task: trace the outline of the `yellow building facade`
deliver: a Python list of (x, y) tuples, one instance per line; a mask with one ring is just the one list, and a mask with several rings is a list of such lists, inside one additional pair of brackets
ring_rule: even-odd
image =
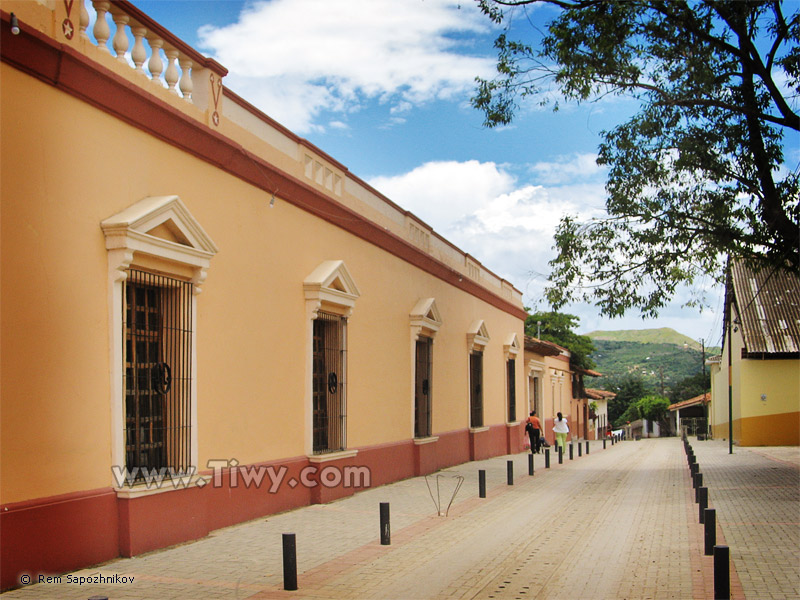
[(711, 396), (710, 417), (711, 433), (715, 439), (732, 439), (735, 444), (745, 446), (767, 446), (800, 445), (800, 282), (796, 274), (783, 271), (755, 270), (743, 262), (733, 263), (728, 292), (729, 303), (722, 354), (709, 361), (711, 368)]
[[(97, 23), (89, 37), (88, 3), (1, 1), (0, 6), (1, 231), (2, 419), (0, 426), (2, 588), (15, 587), (21, 573), (60, 572), (201, 537), (220, 527), (468, 461), (519, 450), (528, 373), (523, 350), (525, 312), (520, 292), (354, 175), (334, 159), (279, 125), (224, 86), (225, 67), (200, 55), (128, 3), (98, 4)], [(20, 33), (10, 32), (14, 14)]]

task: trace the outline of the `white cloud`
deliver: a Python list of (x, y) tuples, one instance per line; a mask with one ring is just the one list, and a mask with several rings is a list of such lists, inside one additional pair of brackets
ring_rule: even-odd
[(597, 154), (583, 153), (568, 157), (559, 157), (556, 161), (536, 163), (531, 167), (531, 171), (539, 182), (546, 184), (561, 184), (580, 179), (595, 178), (599, 176), (605, 177), (606, 169), (597, 164)]
[[(545, 186), (519, 182), (507, 167), (490, 162), (468, 161), (429, 162), (405, 174), (392, 177), (375, 177), (369, 183), (404, 208), (408, 209), (464, 251), (474, 256), (493, 272), (511, 282), (526, 295), (526, 303), (535, 303), (540, 297), (549, 268), (547, 263), (553, 256), (553, 235), (560, 219), (564, 214), (581, 212), (582, 218), (592, 216), (585, 206), (604, 206), (603, 182), (594, 181), (595, 171), (585, 168), (586, 157), (580, 156), (562, 159), (561, 167), (570, 174), (569, 183)], [(531, 172), (558, 172), (557, 163), (547, 163), (546, 167), (531, 166)]]
[(494, 64), (493, 56), (468, 56), (468, 48), (459, 44), (458, 37), (467, 34), (490, 33), (490, 25), (471, 2), (458, 3), (452, 0), (273, 0), (252, 3), (242, 12), (237, 23), (223, 27), (204, 26), (199, 32), (201, 45), (230, 70), (226, 84), (291, 129), (304, 132), (316, 129), (315, 118), (324, 111), (346, 112), (359, 110), (367, 100), (378, 100), (394, 111), (407, 111), (409, 106), (436, 99), (454, 99), (473, 90), (475, 76), (491, 74)]
[(451, 161), (429, 162), (403, 175), (371, 178), (369, 183), (404, 208), (412, 212), (440, 233), (445, 234), (457, 222), (485, 206), (499, 196), (514, 190), (515, 178), (492, 162), (483, 163), (473, 160), (463, 162)]
[[(508, 166), (490, 162), (464, 161), (429, 162), (401, 176), (372, 178), (369, 183), (404, 208), (412, 212), (461, 249), (475, 257), (492, 272), (509, 281), (523, 292), (525, 304), (535, 310), (548, 310), (549, 306), (543, 297), (550, 261), (554, 257), (553, 234), (563, 214), (578, 214), (582, 220), (601, 216), (605, 201), (604, 179), (594, 163), (594, 154), (558, 158), (554, 161), (534, 164), (527, 170), (540, 184), (521, 182), (511, 174)], [(719, 313), (713, 308), (699, 315), (696, 309), (681, 308), (680, 304), (687, 299), (688, 291), (664, 310), (657, 323), (644, 321), (633, 312), (621, 319), (600, 318), (596, 307), (584, 304), (568, 306), (561, 310), (579, 316), (581, 333), (597, 329), (634, 329), (667, 326), (689, 335), (711, 339), (717, 332), (714, 322)], [(710, 286), (709, 300), (714, 301), (716, 290)]]

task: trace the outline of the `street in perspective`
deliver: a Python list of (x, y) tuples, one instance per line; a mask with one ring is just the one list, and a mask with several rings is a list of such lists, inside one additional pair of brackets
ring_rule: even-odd
[[(796, 447), (734, 448), (731, 454), (726, 441), (673, 437), (574, 444), (560, 457), (551, 447), (545, 453), (508, 455), (455, 466), (424, 477), (417, 477), (364, 491), (327, 504), (309, 506), (219, 530), (204, 539), (128, 559), (119, 559), (5, 593), (3, 598), (133, 598), (144, 599), (213, 598), (362, 598), (557, 599), (716, 598), (715, 589), (728, 589), (730, 598), (781, 599), (800, 597), (800, 450)], [(693, 485), (695, 472), (701, 473), (708, 509), (715, 511), (715, 547), (729, 550), (728, 564), (715, 566), (715, 553), (706, 554), (706, 525), (699, 522), (698, 489)], [(295, 572), (286, 572), (285, 534), (295, 540)], [(686, 448), (690, 448), (696, 467), (692, 469)], [(726, 573), (727, 581), (718, 581), (718, 570)]]

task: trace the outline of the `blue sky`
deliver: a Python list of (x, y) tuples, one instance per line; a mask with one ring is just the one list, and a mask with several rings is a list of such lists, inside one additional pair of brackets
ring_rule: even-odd
[[(601, 132), (631, 115), (637, 107), (625, 99), (610, 99), (583, 105), (563, 104), (557, 113), (532, 101), (521, 107), (512, 126), (493, 130), (482, 127), (482, 115), (469, 105), (476, 75), (491, 76), (496, 57), (492, 45), (499, 30), (478, 11), (473, 0), (272, 0), (252, 2), (233, 0), (134, 0), (135, 5), (202, 53), (212, 57), (229, 69), (226, 86), (345, 165), (350, 171), (432, 226), (436, 231), (523, 291), (526, 305), (537, 311), (549, 308), (541, 298), (552, 254), (553, 231), (562, 214), (600, 215), (603, 209), (605, 173), (594, 163)], [(680, 298), (656, 320), (643, 320), (635, 313), (613, 320), (600, 318), (592, 306), (574, 305), (562, 310), (580, 317), (579, 331), (665, 327), (717, 345), (721, 334), (722, 290), (709, 286), (707, 310), (680, 308)], [(542, 8), (514, 16), (519, 35), (536, 36), (535, 27), (543, 27), (552, 9)]]

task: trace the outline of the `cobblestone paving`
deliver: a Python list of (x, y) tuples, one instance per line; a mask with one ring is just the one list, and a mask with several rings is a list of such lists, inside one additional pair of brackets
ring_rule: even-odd
[[(547, 471), (542, 456), (537, 456), (535, 476), (527, 475), (527, 455), (500, 457), (446, 469), (438, 480), (444, 509), (459, 475), (465, 480), (447, 516), (439, 516), (424, 478), (415, 478), (363, 492), (329, 504), (307, 507), (220, 530), (199, 541), (129, 559), (121, 559), (70, 574), (74, 577), (94, 575), (135, 577), (133, 584), (78, 585), (66, 583), (38, 584), (3, 594), (2, 600), (42, 598), (85, 599), (98, 594), (114, 599), (244, 598), (521, 599), (712, 598), (711, 557), (703, 556), (702, 532), (682, 445), (676, 438), (607, 445), (593, 441), (591, 453), (559, 465), (556, 457)], [(730, 545), (734, 568), (732, 582), (734, 598), (798, 598), (798, 470), (789, 451), (779, 461), (758, 453), (736, 449), (732, 461), (719, 442), (692, 442), (717, 516), (721, 542)], [(281, 533), (296, 533), (299, 591), (283, 591)], [(379, 503), (391, 503), (391, 546), (379, 545)], [(478, 469), (486, 470), (488, 498), (478, 498)], [(506, 461), (514, 461), (515, 485), (506, 485)], [(436, 496), (436, 477), (427, 478)]]
[(732, 455), (726, 441), (691, 442), (700, 468), (704, 476), (703, 485), (709, 489), (709, 507), (716, 509), (717, 524), (728, 546), (745, 597), (762, 600), (800, 598), (800, 448), (742, 448), (734, 446)]

